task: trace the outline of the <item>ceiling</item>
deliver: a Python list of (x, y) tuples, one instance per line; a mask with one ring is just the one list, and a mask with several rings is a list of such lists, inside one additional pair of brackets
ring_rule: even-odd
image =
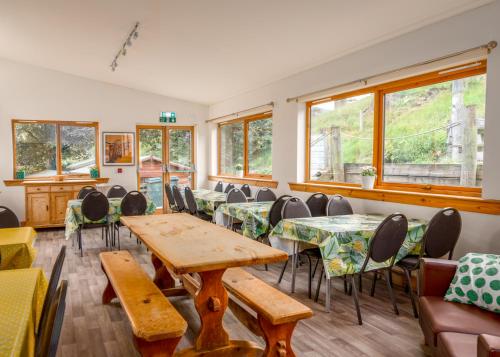
[[(142, 0), (0, 0), (0, 57), (44, 67), (88, 78), (155, 93), (207, 104), (218, 102), (320, 64), (347, 53), (484, 4), (492, 0), (353, 0), (347, 1), (335, 0)], [(136, 21), (140, 21), (140, 35), (125, 57), (120, 58), (118, 70), (111, 72), (109, 65)]]

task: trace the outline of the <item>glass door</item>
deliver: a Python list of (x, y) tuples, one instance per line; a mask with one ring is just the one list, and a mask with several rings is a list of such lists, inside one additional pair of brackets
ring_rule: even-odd
[(193, 188), (195, 187), (194, 132), (194, 126), (174, 126), (172, 127), (166, 127), (167, 135), (168, 157), (166, 171), (166, 181), (173, 185), (178, 185), (178, 187), (182, 188), (187, 186)]

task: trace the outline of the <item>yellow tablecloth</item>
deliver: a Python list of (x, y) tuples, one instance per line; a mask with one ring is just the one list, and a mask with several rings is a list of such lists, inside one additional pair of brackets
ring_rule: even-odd
[(13, 269), (30, 268), (36, 257), (36, 251), (33, 247), (33, 243), (36, 237), (36, 231), (30, 227), (21, 227), (19, 228), (6, 228), (0, 229), (0, 270)]
[(0, 271), (0, 357), (29, 356), (34, 356), (35, 338), (35, 332), (38, 325), (47, 288), (47, 281), (43, 271), (39, 268), (31, 268), (29, 269), (21, 269)]

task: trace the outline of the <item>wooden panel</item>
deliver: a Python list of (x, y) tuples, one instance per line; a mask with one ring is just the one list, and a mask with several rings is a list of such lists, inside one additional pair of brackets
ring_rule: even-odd
[(262, 187), (277, 188), (278, 186), (278, 181), (268, 179), (254, 178), (239, 178), (227, 176), (215, 176), (209, 175), (208, 178), (209, 181), (222, 181), (227, 183), (246, 184), (244, 183), (254, 186)]
[(50, 191), (50, 187), (48, 186), (34, 186), (30, 187), (26, 187), (26, 193), (33, 193), (48, 192)]
[(72, 186), (62, 185), (60, 186), (51, 186), (50, 189), (51, 192), (70, 192), (74, 189), (73, 188)]
[(50, 197), (49, 193), (34, 193), (26, 195), (26, 213), (27, 220), (26, 225), (33, 226), (46, 225), (50, 224), (50, 213), (49, 209), (50, 201)]
[[(73, 192), (69, 191), (70, 192), (56, 192), (50, 194), (50, 200), (51, 224), (64, 224), (68, 200), (73, 199)], [(69, 185), (68, 188), (72, 188)]]

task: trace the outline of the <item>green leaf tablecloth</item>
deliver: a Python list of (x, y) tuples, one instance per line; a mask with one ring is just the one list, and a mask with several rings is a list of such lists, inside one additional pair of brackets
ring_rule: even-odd
[(273, 202), (249, 202), (247, 203), (231, 203), (229, 204), (225, 203), (218, 206), (216, 213), (220, 213), (237, 219), (242, 221), (242, 231), (243, 235), (252, 239), (256, 239), (267, 231), (269, 224), (269, 212)]
[(213, 215), (215, 210), (219, 204), (227, 202), (226, 201), (227, 194), (210, 190), (204, 189), (198, 189), (192, 191), (196, 201), (197, 207), (199, 211), (203, 211), (209, 215)]
[[(270, 233), (271, 237), (308, 243), (319, 247), (323, 258), (325, 269), (329, 277), (346, 275), (359, 272), (366, 257), (369, 241), (379, 224), (384, 220), (385, 216), (353, 214), (355, 215), (303, 218), (282, 220)], [(426, 221), (411, 219), (409, 223), (408, 234), (395, 260), (399, 260), (409, 254), (419, 254), (422, 238), (425, 230)], [(371, 270), (385, 266), (390, 262), (378, 263), (370, 261), (366, 270)]]
[[(81, 205), (83, 200), (77, 200), (69, 200), (66, 212), (65, 223), (65, 235), (66, 239), (70, 238), (72, 233), (74, 233), (77, 231), (79, 223), (83, 222), (83, 216), (81, 210)], [(122, 198), (109, 198), (109, 209), (108, 216), (109, 222), (117, 222), (120, 220), (121, 212), (121, 204)], [(152, 200), (147, 197), (147, 205), (146, 214), (152, 214), (156, 211), (156, 207)], [(106, 220), (102, 220), (98, 222), (92, 222), (86, 221), (86, 223), (102, 223)]]

